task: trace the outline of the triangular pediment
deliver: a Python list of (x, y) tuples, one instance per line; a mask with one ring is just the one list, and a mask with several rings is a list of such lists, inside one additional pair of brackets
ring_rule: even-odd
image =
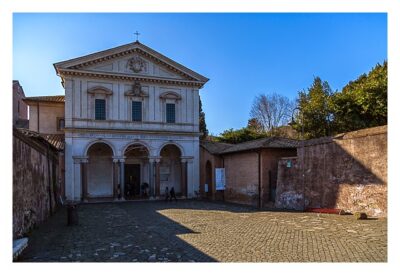
[(180, 80), (199, 82), (204, 84), (208, 79), (159, 53), (144, 45), (139, 42), (128, 44), (107, 50), (54, 64), (57, 72), (59, 74), (66, 70), (74, 70), (100, 73), (113, 74), (149, 77), (153, 77)]

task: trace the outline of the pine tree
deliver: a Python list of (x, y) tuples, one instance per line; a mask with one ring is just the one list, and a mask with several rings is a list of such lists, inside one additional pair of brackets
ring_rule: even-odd
[(199, 97), (199, 129), (201, 134), (200, 139), (203, 140), (208, 136), (208, 132), (206, 123), (205, 118), (205, 114), (202, 109), (202, 102), (200, 96)]

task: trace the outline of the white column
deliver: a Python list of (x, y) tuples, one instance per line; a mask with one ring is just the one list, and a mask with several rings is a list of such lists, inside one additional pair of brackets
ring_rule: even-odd
[(81, 101), (82, 107), (82, 118), (89, 118), (88, 115), (88, 109), (89, 107), (88, 102), (87, 85), (87, 80), (82, 80), (82, 103)]
[(148, 118), (147, 116), (148, 121), (152, 121), (156, 120), (154, 119), (155, 113), (154, 115), (155, 109), (154, 111), (155, 104), (154, 99), (155, 101), (155, 87), (152, 85), (150, 85), (149, 88), (149, 96), (147, 101), (149, 105), (148, 110), (148, 114), (147, 112)]
[[(120, 191), (118, 189), (119, 185), (120, 178), (119, 171), (119, 159), (115, 157), (112, 157), (112, 183), (113, 195), (113, 199), (116, 200), (119, 198), (118, 192)], [(122, 192), (121, 195), (122, 197)]]
[(114, 120), (118, 120), (119, 106), (119, 100), (118, 85), (117, 83), (113, 83), (112, 86), (113, 95), (109, 97), (112, 98), (112, 118)]
[(122, 158), (119, 160), (120, 168), (120, 185), (121, 195), (122, 199), (125, 199), (125, 191), (124, 193), (125, 187), (125, 160), (126, 159)]
[(65, 188), (65, 192), (66, 200), (71, 201), (73, 200), (74, 188), (74, 183), (73, 185), (74, 179), (74, 164), (72, 156), (72, 138), (66, 136), (65, 141), (65, 156), (64, 154), (65, 160), (65, 182), (64, 180)]
[(156, 163), (160, 164), (161, 158), (159, 157), (149, 157), (150, 175), (151, 182), (149, 184), (149, 189), (150, 187), (149, 194), (151, 197), (155, 197), (156, 195), (156, 187), (157, 189), (156, 182)]
[(152, 189), (155, 181), (154, 178), (154, 167), (155, 159), (153, 158), (149, 158), (149, 182), (148, 180), (149, 188), (149, 194), (147, 195), (150, 195)]
[(74, 82), (73, 94), (73, 117), (76, 118), (80, 118), (81, 116), (81, 112), (80, 114), (81, 108), (81, 100), (80, 102), (81, 94), (81, 83), (80, 79), (76, 79)]
[(198, 139), (193, 142), (193, 177), (191, 183), (193, 187), (193, 195), (195, 194), (194, 191), (195, 191), (199, 192), (200, 188), (200, 163), (199, 154), (200, 148), (199, 141)]
[(197, 130), (198, 132), (199, 118), (199, 91), (197, 89), (193, 89), (193, 114), (194, 112), (193, 124), (197, 126)]
[(72, 114), (73, 98), (73, 80), (66, 78), (65, 81), (65, 127), (71, 127), (72, 123), (72, 118), (73, 112)]
[(73, 190), (73, 200), (76, 201), (80, 201), (81, 195), (82, 186), (81, 185), (81, 159), (79, 158), (74, 158), (74, 167), (73, 171), (74, 171)]
[(194, 180), (195, 182), (194, 173), (194, 165), (193, 159), (188, 159), (187, 162), (187, 194), (188, 198), (190, 198), (194, 196)]

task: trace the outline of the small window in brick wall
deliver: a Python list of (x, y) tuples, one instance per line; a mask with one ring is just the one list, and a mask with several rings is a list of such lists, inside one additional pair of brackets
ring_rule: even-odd
[(59, 131), (64, 129), (65, 127), (65, 119), (63, 118), (57, 118), (57, 130), (59, 130)]
[(105, 120), (106, 118), (106, 100), (104, 99), (95, 99), (95, 119), (98, 120)]

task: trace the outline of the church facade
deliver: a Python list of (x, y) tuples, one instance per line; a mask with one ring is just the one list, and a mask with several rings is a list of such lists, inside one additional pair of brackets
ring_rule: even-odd
[(166, 189), (174, 187), (176, 195), (189, 198), (196, 195), (199, 189), (199, 91), (208, 79), (159, 53), (137, 41), (129, 44), (54, 64), (57, 75), (61, 78), (65, 93), (65, 196), (68, 201), (115, 200), (133, 199), (146, 197), (153, 198), (163, 196)]

